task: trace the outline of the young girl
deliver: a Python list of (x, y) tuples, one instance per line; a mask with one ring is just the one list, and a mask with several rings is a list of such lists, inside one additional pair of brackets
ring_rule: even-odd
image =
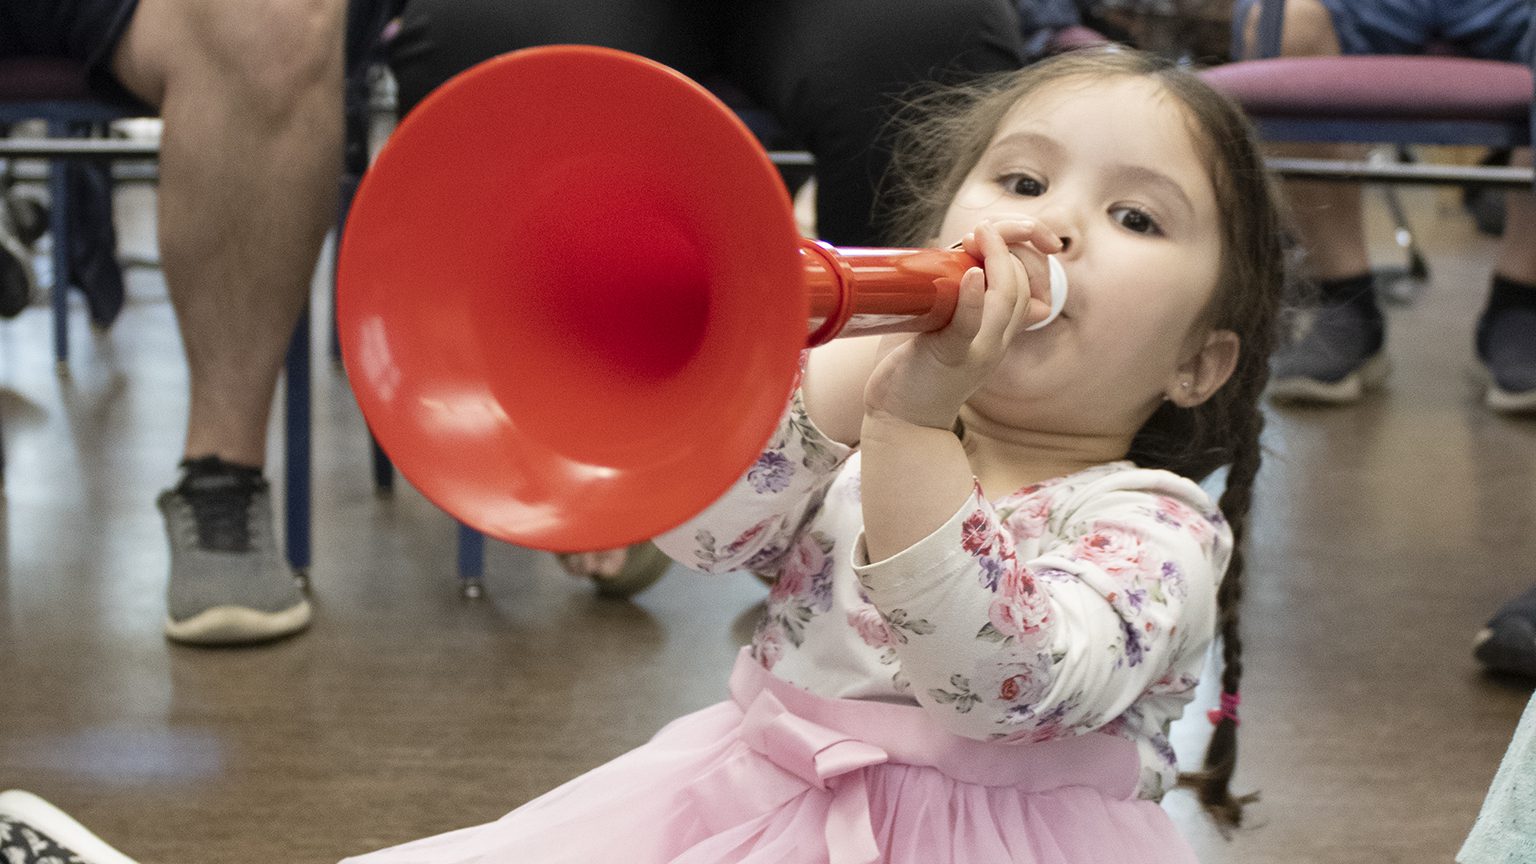
[[(1259, 455), (1259, 408), (1282, 276), (1281, 226), (1262, 164), (1240, 113), (1192, 75), (1132, 51), (1063, 55), (975, 91), (928, 100), (900, 163), (909, 171), (911, 243), (963, 246), (984, 263), (966, 275), (953, 323), (933, 334), (838, 342), (810, 354), (802, 384), (766, 452), (720, 503), (657, 542), (676, 559), (704, 571), (750, 570), (776, 579), (753, 645), (739, 656), (725, 702), (673, 722), (646, 745), (490, 823), (349, 860), (358, 864), (481, 862), (1191, 862), (1195, 858), (1157, 802), (1178, 776), (1167, 729), (1191, 700), (1206, 649), (1218, 632), (1223, 646), (1222, 710), (1200, 785), (1202, 800), (1228, 823), (1241, 813), (1226, 784), (1232, 773), (1241, 649), (1236, 627), (1242, 572), (1240, 541)], [(1061, 318), (1038, 332), (1024, 329), (1041, 316), (1048, 254), (1056, 256), (1071, 286)], [(1220, 511), (1194, 481), (1229, 464)]]

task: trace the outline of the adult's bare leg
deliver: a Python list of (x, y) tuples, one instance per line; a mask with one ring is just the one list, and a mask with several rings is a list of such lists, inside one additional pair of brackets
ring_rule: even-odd
[(265, 641), (299, 632), (310, 623), (310, 607), (277, 552), (268, 487), (262, 476), (269, 411), (285, 351), (307, 294), (321, 242), (334, 212), (341, 149), (345, 0), (267, 0), (239, 4), (216, 0), (141, 0), (113, 56), (112, 70), (124, 86), (161, 110), (164, 126), (160, 163), (159, 222), (162, 262), (189, 365), (190, 395), (183, 478), (159, 498), (172, 548), (165, 633), (173, 640), (201, 644), (235, 644)]
[[(1369, 266), (1363, 234), (1361, 195), (1358, 185), (1332, 182), (1286, 181), (1284, 188), (1305, 255), (1304, 268), (1311, 279), (1326, 280), (1366, 273)], [(1317, 0), (1286, 0), (1281, 50), (1282, 56), (1337, 56), (1342, 52), (1329, 11)], [(1268, 149), (1277, 156), (1305, 158), (1358, 158), (1364, 151), (1356, 145), (1275, 144)], [(1257, 41), (1257, 10), (1256, 6), (1248, 17), (1246, 39), (1250, 45)]]
[[(1536, 230), (1536, 194), (1529, 190), (1510, 190), (1505, 197), (1505, 225), (1496, 272), (1515, 280), (1528, 284), (1536, 284), (1536, 246), (1530, 243), (1531, 232)], [(1529, 166), (1532, 162), (1532, 151), (1528, 148), (1522, 148), (1515, 151), (1511, 161), (1513, 165)]]
[(125, 86), (160, 109), (164, 120), (158, 223), (165, 276), (181, 329), (191, 377), (185, 457), (216, 456), (230, 462), (259, 467), (264, 461), (267, 419), (284, 352), (305, 299), (325, 230), (334, 217), (341, 144), (344, 0), (273, 0), (235, 4), (220, 0), (143, 0), (114, 57), (113, 69)]

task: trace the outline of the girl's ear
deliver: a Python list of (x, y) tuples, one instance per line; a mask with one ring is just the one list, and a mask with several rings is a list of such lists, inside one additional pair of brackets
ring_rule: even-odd
[(1235, 332), (1228, 330), (1213, 330), (1207, 334), (1203, 345), (1179, 366), (1165, 391), (1166, 397), (1180, 407), (1191, 408), (1201, 404), (1211, 397), (1229, 378), (1235, 369), (1240, 351), (1240, 339)]

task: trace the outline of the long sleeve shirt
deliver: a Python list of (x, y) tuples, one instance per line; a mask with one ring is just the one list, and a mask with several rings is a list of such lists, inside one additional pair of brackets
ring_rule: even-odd
[(1177, 775), (1167, 732), (1192, 697), (1216, 620), (1216, 590), (1231, 554), (1231, 531), (1200, 486), (1172, 473), (1118, 461), (1027, 487), (991, 502), (977, 489), (949, 520), (922, 540), (886, 560), (869, 561), (864, 547), (858, 452), (825, 437), (807, 417), (797, 394), (767, 448), (742, 479), (706, 512), (656, 541), (673, 558), (704, 572), (751, 571), (774, 580), (766, 613), (753, 638), (752, 655), (775, 675), (822, 696), (918, 704), (940, 726), (957, 735), (1006, 744), (1027, 743), (1099, 730), (1136, 741), (1142, 757), (1140, 796), (1158, 800)]

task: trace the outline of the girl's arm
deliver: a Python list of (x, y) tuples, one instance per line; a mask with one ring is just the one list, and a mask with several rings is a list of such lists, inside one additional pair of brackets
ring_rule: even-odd
[(799, 388), (768, 445), (744, 476), (708, 509), (682, 525), (654, 539), (655, 544), (675, 560), (695, 569), (710, 573), (745, 570), (771, 577), (776, 575), (778, 562), (792, 546), (803, 525), (814, 515), (838, 470), (854, 450), (829, 438), (807, 417)]
[[(1148, 693), (1189, 699), (1194, 679), (1174, 674), (1202, 651), (1214, 632), (1216, 586), (1231, 554), (1231, 533), (1199, 486), (1168, 473), (1119, 468), (1048, 499), (1033, 496), (1003, 519), (977, 490), (935, 532), (894, 556), (855, 567), (867, 596), (879, 612), (915, 698), (949, 731), (972, 738), (1030, 742), (1097, 728), (1118, 717)], [(1014, 533), (1052, 538), (1026, 561), (1016, 555)], [(1047, 499), (1057, 510), (1044, 512)]]
[[(963, 447), (952, 431), (961, 407), (998, 367), (1017, 332), (1047, 314), (1050, 305), (1035, 295), (1048, 296), (1049, 282), (1044, 255), (1061, 250), (1061, 240), (1034, 222), (1023, 220), (997, 223), (984, 222), (962, 240), (966, 251), (983, 261), (983, 267), (970, 269), (962, 277), (953, 318), (947, 326), (936, 332), (886, 339), (864, 394), (864, 415), (861, 428), (863, 511), (870, 555), (879, 560), (913, 544), (945, 522), (972, 491), (973, 475)], [(1013, 252), (1033, 247), (1021, 258)]]
[(801, 388), (806, 411), (815, 426), (833, 440), (849, 446), (858, 446), (864, 414), (864, 391), (877, 362), (881, 336), (863, 336), (832, 341), (809, 352)]

